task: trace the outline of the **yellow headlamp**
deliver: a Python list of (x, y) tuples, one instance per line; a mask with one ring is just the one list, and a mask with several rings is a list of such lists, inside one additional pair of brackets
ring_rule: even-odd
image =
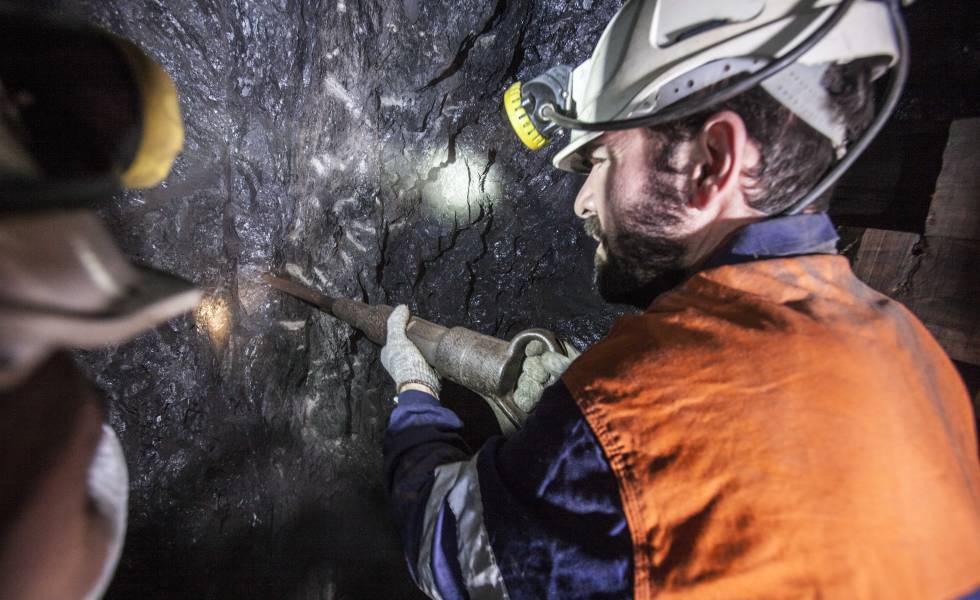
[(504, 106), (509, 122), (521, 141), (531, 150), (537, 150), (548, 144), (550, 140), (546, 138), (538, 131), (521, 102), (521, 82), (516, 82), (507, 89), (504, 95)]
[(509, 123), (521, 141), (531, 150), (539, 150), (548, 144), (559, 126), (555, 123), (543, 118), (538, 112), (541, 106), (548, 104), (560, 107), (566, 107), (568, 103), (568, 83), (572, 68), (560, 64), (526, 83), (516, 82), (507, 89), (504, 95), (503, 104)]

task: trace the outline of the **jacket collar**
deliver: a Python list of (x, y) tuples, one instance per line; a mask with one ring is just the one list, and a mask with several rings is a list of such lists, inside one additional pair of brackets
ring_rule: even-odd
[(826, 213), (808, 214), (777, 217), (750, 224), (738, 230), (729, 241), (716, 251), (700, 270), (770, 258), (810, 254), (836, 254), (836, 243), (839, 238), (832, 222)]

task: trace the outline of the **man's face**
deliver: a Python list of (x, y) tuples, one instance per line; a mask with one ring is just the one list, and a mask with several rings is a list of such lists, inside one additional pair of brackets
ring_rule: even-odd
[(678, 158), (661, 156), (662, 145), (655, 137), (642, 129), (606, 133), (584, 149), (583, 156), (592, 169), (575, 202), (575, 213), (583, 219), (586, 231), (600, 243), (595, 255), (596, 283), (601, 297), (611, 302), (632, 304), (645, 309), (657, 292), (677, 282), (683, 276), (685, 248), (682, 242), (689, 178), (678, 165), (671, 163)]

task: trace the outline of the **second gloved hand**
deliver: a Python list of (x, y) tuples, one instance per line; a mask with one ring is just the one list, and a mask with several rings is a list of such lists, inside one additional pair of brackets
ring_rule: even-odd
[(413, 384), (425, 386), (431, 390), (437, 397), (441, 387), (438, 374), (427, 362), (413, 342), (406, 336), (406, 327), (410, 318), (410, 313), (406, 305), (399, 305), (390, 315), (387, 322), (387, 336), (386, 343), (381, 352), (380, 359), (384, 367), (395, 382), (397, 392), (401, 393), (406, 385)]
[(529, 412), (537, 403), (543, 393), (544, 389), (557, 381), (568, 366), (581, 353), (569, 344), (565, 344), (567, 355), (548, 351), (542, 342), (536, 340), (531, 342), (526, 346), (523, 366), (514, 395), (514, 401), (524, 412)]

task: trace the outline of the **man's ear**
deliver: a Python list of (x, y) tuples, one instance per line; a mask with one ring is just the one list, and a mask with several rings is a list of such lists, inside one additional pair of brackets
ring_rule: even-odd
[(726, 110), (716, 113), (707, 119), (698, 134), (696, 155), (699, 161), (693, 172), (695, 191), (691, 198), (692, 208), (703, 210), (713, 208), (720, 211), (721, 206), (713, 207), (717, 202), (728, 202), (734, 199), (740, 187), (748, 136), (745, 124), (741, 117), (735, 112)]

